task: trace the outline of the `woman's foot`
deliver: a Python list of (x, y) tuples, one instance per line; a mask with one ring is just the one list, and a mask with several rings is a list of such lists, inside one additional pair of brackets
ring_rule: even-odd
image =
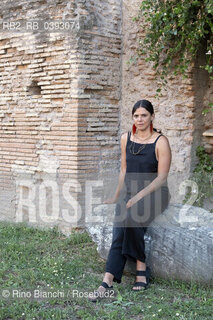
[(95, 302), (101, 299), (110, 295), (112, 296), (114, 293), (112, 292), (114, 292), (112, 284), (113, 283), (114, 275), (108, 272), (106, 272), (104, 276), (103, 282), (102, 283), (98, 288), (98, 289), (91, 294), (90, 293), (89, 299), (90, 301)]
[(97, 290), (92, 293), (89, 294), (89, 300), (93, 302), (96, 302), (101, 299), (104, 298), (112, 296), (114, 293), (113, 286), (108, 283), (103, 281), (101, 285), (99, 286)]
[(145, 284), (147, 284), (146, 280), (146, 276), (136, 276), (136, 280), (134, 285), (132, 289), (132, 290), (136, 291), (143, 290), (146, 288), (143, 286), (139, 285), (141, 282)]
[(145, 271), (140, 270), (136, 270), (136, 281), (132, 289), (133, 291), (137, 291), (147, 289), (147, 287), (149, 283), (150, 273), (150, 269), (148, 266)]
[[(103, 293), (107, 291), (107, 289), (112, 288), (113, 288), (112, 283), (112, 282), (107, 281), (103, 281), (101, 285), (100, 285), (96, 291), (102, 293)], [(103, 285), (104, 283), (108, 284), (104, 286)], [(108, 288), (107, 287), (108, 285)]]
[(148, 285), (148, 281), (147, 276), (149, 277), (149, 268), (147, 268), (145, 262), (139, 261), (141, 260), (136, 260), (136, 280), (134, 285), (132, 289), (133, 291), (137, 291), (141, 290), (146, 289), (147, 285)]

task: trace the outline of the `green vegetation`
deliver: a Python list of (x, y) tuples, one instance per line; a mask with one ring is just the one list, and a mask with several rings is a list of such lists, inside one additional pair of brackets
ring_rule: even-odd
[[(87, 232), (74, 232), (67, 238), (55, 228), (51, 230), (40, 230), (27, 226), (23, 223), (14, 225), (1, 222), (0, 227), (0, 289), (13, 288), (22, 290), (41, 288), (48, 288), (70, 290), (74, 289), (92, 291), (99, 286), (103, 276), (105, 261), (100, 258), (95, 246)], [(142, 319), (146, 320), (155, 319), (166, 319), (209, 320), (213, 318), (212, 308), (213, 294), (210, 287), (191, 282), (189, 283), (171, 280), (151, 279), (150, 288), (144, 292), (132, 292), (131, 289), (134, 282), (134, 276), (125, 273), (121, 284), (115, 284), (114, 287), (118, 294), (111, 300), (107, 298), (95, 304), (84, 298), (69, 298), (61, 299), (57, 298), (34, 300), (27, 298), (17, 298), (13, 299), (0, 297), (0, 319), (26, 320), (72, 319), (99, 320), (116, 319), (122, 320), (131, 319)]]
[[(204, 147), (202, 146), (198, 146), (196, 150), (196, 157), (197, 155), (199, 161), (198, 162), (193, 172), (192, 176), (189, 178), (194, 181), (195, 181), (198, 187), (198, 195), (193, 205), (201, 207), (203, 207), (204, 201), (205, 199), (209, 199), (213, 194), (213, 161), (210, 157), (205, 151)], [(185, 198), (184, 203), (186, 203), (191, 196), (191, 191), (188, 191)], [(213, 212), (213, 210), (210, 211)]]
[[(143, 21), (143, 25), (146, 29), (145, 37), (139, 39), (140, 47), (139, 45), (138, 56), (146, 54), (146, 61), (151, 61), (156, 72), (161, 81), (161, 85), (165, 86), (167, 83), (167, 76), (172, 70), (175, 76), (179, 74), (186, 78), (188, 69), (191, 64), (194, 60), (201, 47), (204, 47), (206, 51), (206, 63), (202, 66), (209, 74), (211, 79), (213, 79), (213, 17), (213, 0), (156, 0), (143, 0), (141, 4), (138, 16), (133, 19), (137, 21)], [(161, 92), (161, 86), (157, 91)]]

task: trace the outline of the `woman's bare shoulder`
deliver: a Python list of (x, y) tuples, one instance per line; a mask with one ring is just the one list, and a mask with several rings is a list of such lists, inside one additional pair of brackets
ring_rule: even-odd
[(159, 138), (156, 143), (156, 146), (157, 150), (160, 149), (166, 149), (170, 148), (169, 140), (168, 139), (165, 135), (161, 134), (158, 135)]
[(125, 140), (124, 141), (127, 139), (128, 133), (129, 132), (124, 132), (121, 136), (121, 140)]
[(162, 143), (166, 143), (167, 142), (168, 144), (169, 141), (167, 137), (163, 134), (162, 133), (158, 133), (156, 136), (157, 139), (160, 135), (160, 137), (157, 141), (158, 144), (159, 142)]
[(124, 147), (125, 149), (127, 142), (128, 132), (126, 132), (122, 134), (121, 137), (121, 148)]

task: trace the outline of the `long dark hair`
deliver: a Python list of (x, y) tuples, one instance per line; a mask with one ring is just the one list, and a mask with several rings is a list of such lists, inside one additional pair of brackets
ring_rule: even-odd
[[(141, 107), (145, 108), (151, 115), (154, 113), (154, 109), (152, 103), (150, 101), (143, 99), (144, 100), (140, 100), (136, 102), (132, 109), (132, 116), (133, 116), (136, 110)], [(152, 129), (157, 132), (162, 133), (161, 130), (154, 128)]]

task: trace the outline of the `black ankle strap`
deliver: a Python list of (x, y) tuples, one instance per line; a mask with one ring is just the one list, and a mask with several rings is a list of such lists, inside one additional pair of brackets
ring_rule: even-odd
[(146, 276), (146, 274), (147, 276), (146, 271), (141, 271), (137, 270), (136, 272), (136, 276)]
[(113, 288), (113, 286), (109, 287), (109, 286), (106, 282), (102, 282), (101, 286), (103, 286), (105, 288)]

